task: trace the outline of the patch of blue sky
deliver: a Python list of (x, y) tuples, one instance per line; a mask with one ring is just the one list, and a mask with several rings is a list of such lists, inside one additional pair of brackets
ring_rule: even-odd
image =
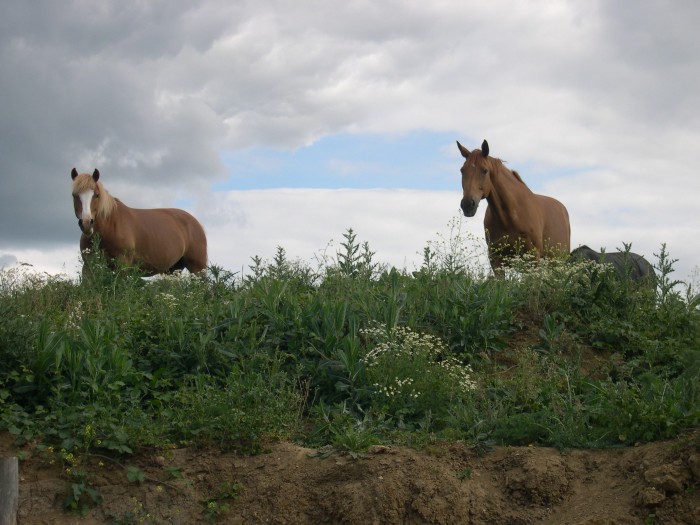
[(322, 188), (327, 189), (348, 188), (359, 189), (382, 188), (396, 188), (430, 190), (460, 190), (459, 170), (461, 163), (455, 144), (457, 133), (421, 131), (414, 131), (406, 134), (354, 134), (346, 133), (327, 136), (308, 146), (291, 151), (257, 147), (221, 154), (230, 175), (227, 180), (214, 183), (211, 188), (215, 191), (280, 188)]

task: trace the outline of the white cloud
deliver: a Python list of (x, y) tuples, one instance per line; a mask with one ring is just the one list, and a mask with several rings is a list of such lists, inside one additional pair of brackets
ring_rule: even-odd
[[(208, 237), (210, 261), (231, 271), (246, 269), (255, 255), (267, 260), (272, 259), (278, 246), (284, 248), (289, 259), (299, 259), (311, 264), (317, 256), (324, 254), (334, 259), (349, 228), (353, 229), (359, 242), (367, 242), (377, 261), (411, 271), (421, 265), (423, 248), (430, 242), (435, 242), (450, 235), (450, 224), (457, 216), (460, 193), (444, 192), (425, 192), (409, 190), (342, 190), (278, 189), (217, 193), (213, 202), (206, 206), (215, 213), (193, 210), (202, 217)], [(483, 229), (478, 219), (460, 224), (464, 234), (475, 231), (474, 255), (484, 254)]]
[[(14, 266), (23, 266), (30, 270), (41, 274), (45, 273), (51, 275), (64, 275), (70, 278), (76, 278), (82, 267), (77, 239), (75, 245), (72, 247), (68, 245), (61, 245), (45, 249), (28, 249), (22, 248), (9, 250), (13, 254), (6, 254), (1, 257), (8, 260), (7, 268)], [(0, 263), (0, 267), (4, 266)]]
[(17, 257), (11, 254), (0, 254), (0, 268), (8, 267), (13, 265), (17, 262)]

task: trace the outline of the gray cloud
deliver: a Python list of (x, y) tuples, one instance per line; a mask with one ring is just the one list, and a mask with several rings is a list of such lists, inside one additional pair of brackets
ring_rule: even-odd
[[(451, 131), (466, 143), (488, 137), (495, 151), (514, 167), (527, 166), (536, 176), (560, 169), (609, 173), (596, 188), (587, 188), (585, 176), (572, 179), (556, 190), (575, 199), (587, 191), (621, 195), (631, 203), (652, 199), (669, 204), (647, 208), (657, 218), (663, 209), (680, 216), (691, 212), (675, 203), (679, 184), (685, 194), (698, 194), (694, 171), (698, 161), (700, 60), (695, 22), (700, 18), (700, 4), (691, 0), (672, 3), (642, 0), (631, 5), (603, 1), (539, 3), (437, 1), (259, 2), (248, 1), (66, 2), (4, 2), (0, 8), (0, 171), (3, 188), (0, 198), (0, 246), (4, 249), (49, 248), (78, 241), (68, 190), (70, 168), (86, 171), (99, 167), (114, 193), (139, 203), (146, 196), (166, 206), (186, 194), (208, 199), (208, 184), (226, 175), (220, 153), (255, 145), (293, 149), (339, 132), (395, 133), (419, 129)], [(610, 214), (619, 203), (600, 197), (592, 204), (599, 215)], [(223, 220), (214, 207), (207, 212), (212, 224)]]

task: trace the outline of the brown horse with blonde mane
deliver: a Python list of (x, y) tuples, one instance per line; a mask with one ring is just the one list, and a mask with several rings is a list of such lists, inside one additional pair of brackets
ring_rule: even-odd
[(490, 157), (488, 142), (484, 140), (481, 147), (470, 152), (457, 141), (457, 145), (465, 161), (461, 169), (463, 194), (460, 207), (466, 217), (474, 216), (480, 201), (485, 198), (489, 204), (485, 212), (484, 225), (491, 266), (499, 274), (508, 258), (530, 252), (538, 257), (569, 253), (570, 241), (570, 226), (568, 212), (562, 203), (550, 197), (533, 193), (517, 172), (506, 168), (502, 160)]
[(168, 273), (186, 268), (193, 274), (205, 270), (207, 263), (207, 240), (202, 226), (192, 215), (181, 209), (140, 209), (130, 208), (107, 192), (100, 181), (100, 173), (96, 168), (92, 174), (79, 174), (74, 167), (71, 173), (74, 210), (81, 230), (80, 247), (82, 254), (91, 247), (93, 234), (98, 234), (100, 247), (110, 259), (118, 259), (129, 265), (136, 265), (147, 274)]

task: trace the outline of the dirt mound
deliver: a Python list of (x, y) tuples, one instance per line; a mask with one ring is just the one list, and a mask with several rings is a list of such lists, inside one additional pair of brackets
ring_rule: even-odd
[[(107, 459), (92, 458), (89, 467), (91, 488), (97, 489), (103, 500), (82, 517), (62, 511), (62, 502), (71, 489), (62, 468), (32, 452), (20, 465), (20, 524), (114, 523), (183, 524), (207, 523), (304, 525), (309, 524), (564, 524), (597, 525), (626, 524), (700, 524), (700, 454), (697, 434), (676, 441), (647, 444), (632, 448), (600, 451), (560, 451), (548, 448), (526, 447), (497, 448), (482, 456), (460, 443), (418, 449), (375, 447), (358, 459), (336, 453), (327, 455), (289, 443), (273, 443), (265, 453), (253, 457), (183, 448), (147, 457), (129, 458), (130, 470)], [(14, 454), (6, 435), (0, 443), (0, 456)]]

